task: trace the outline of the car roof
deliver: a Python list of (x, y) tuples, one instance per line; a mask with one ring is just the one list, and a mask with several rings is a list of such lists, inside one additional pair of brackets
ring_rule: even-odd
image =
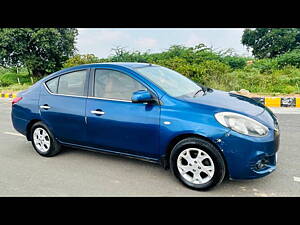
[(144, 63), (130, 62), (106, 62), (104, 63), (100, 63), (84, 64), (68, 68), (66, 69), (80, 69), (92, 67), (105, 66), (114, 65), (128, 68), (132, 69), (141, 67), (150, 66), (156, 66), (156, 65), (148, 63)]
[(107, 62), (103, 63), (100, 63), (84, 64), (71, 67), (67, 68), (61, 70), (51, 74), (48, 76), (47, 76), (40, 80), (42, 82), (46, 80), (51, 79), (57, 75), (58, 75), (76, 70), (84, 69), (103, 66), (105, 67), (108, 66), (114, 66), (132, 69), (137, 68), (151, 66), (158, 66), (158, 65), (147, 63), (128, 62)]

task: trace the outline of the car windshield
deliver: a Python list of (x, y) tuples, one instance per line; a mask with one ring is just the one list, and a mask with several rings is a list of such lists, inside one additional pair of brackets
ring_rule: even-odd
[(201, 90), (203, 89), (202, 88), (194, 82), (189, 79), (181, 74), (177, 72), (167, 68), (159, 66), (150, 66), (135, 68), (134, 70), (150, 80), (166, 92), (171, 96), (176, 97), (193, 97), (196, 93), (198, 94), (200, 89)]

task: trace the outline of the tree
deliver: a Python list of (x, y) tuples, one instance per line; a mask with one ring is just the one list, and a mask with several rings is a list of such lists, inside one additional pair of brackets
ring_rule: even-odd
[(140, 51), (136, 51), (132, 52), (128, 51), (125, 47), (118, 46), (116, 47), (111, 49), (113, 52), (113, 54), (109, 57), (107, 59), (112, 62), (140, 62), (144, 63), (148, 62), (150, 54), (147, 52), (141, 53)]
[(76, 52), (75, 43), (75, 39), (78, 33), (77, 29), (71, 28), (0, 28), (0, 65), (4, 67), (19, 66), (21, 65), (27, 67), (28, 70), (33, 76), (40, 77), (58, 70), (62, 68), (65, 61)]
[(100, 63), (104, 62), (108, 62), (108, 60), (104, 59), (100, 59), (93, 54), (87, 54), (83, 55), (77, 54), (67, 60), (64, 64), (64, 68), (66, 68), (79, 65), (85, 64)]
[(255, 57), (260, 58), (273, 58), (300, 47), (300, 28), (258, 28), (256, 29), (245, 29), (243, 33), (241, 43), (249, 48), (252, 48), (252, 53)]

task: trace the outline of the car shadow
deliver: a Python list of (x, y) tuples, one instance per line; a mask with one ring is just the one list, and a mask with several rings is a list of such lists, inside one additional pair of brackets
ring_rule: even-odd
[(175, 187), (171, 195), (178, 193), (183, 195), (190, 194), (194, 196), (256, 196), (260, 196), (268, 195), (263, 193), (259, 192), (260, 187), (261, 188), (265, 189), (267, 182), (268, 178), (262, 177), (264, 178), (249, 180), (234, 180), (224, 179), (221, 184), (209, 190), (205, 191), (198, 191), (189, 189), (181, 184), (172, 174), (170, 170), (165, 170), (158, 164), (153, 163), (146, 161), (133, 158), (126, 157), (118, 155), (114, 155), (107, 153), (87, 150), (83, 149), (64, 147), (63, 150), (55, 157), (68, 157), (72, 155), (72, 159), (76, 159), (80, 161), (83, 157), (83, 161), (88, 160), (90, 164), (99, 165), (111, 166), (111, 169), (121, 171), (125, 168), (133, 171), (138, 169), (142, 174), (147, 175), (151, 174), (151, 176), (162, 177), (158, 179), (162, 179), (160, 182), (165, 185), (171, 187)]

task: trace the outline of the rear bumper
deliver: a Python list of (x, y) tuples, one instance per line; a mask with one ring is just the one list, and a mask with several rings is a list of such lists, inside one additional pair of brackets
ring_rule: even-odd
[(255, 138), (257, 137), (251, 137), (237, 133), (233, 131), (228, 132), (221, 140), (218, 144), (222, 150), (226, 161), (230, 179), (251, 179), (263, 177), (271, 173), (276, 169), (277, 157), (277, 153), (279, 146), (279, 132), (270, 130), (269, 134), (265, 137)]
[(16, 117), (12, 112), (11, 117), (13, 126), (15, 129), (17, 131), (22, 134), (26, 136), (27, 132), (27, 128), (26, 130), (29, 121), (18, 117)]

